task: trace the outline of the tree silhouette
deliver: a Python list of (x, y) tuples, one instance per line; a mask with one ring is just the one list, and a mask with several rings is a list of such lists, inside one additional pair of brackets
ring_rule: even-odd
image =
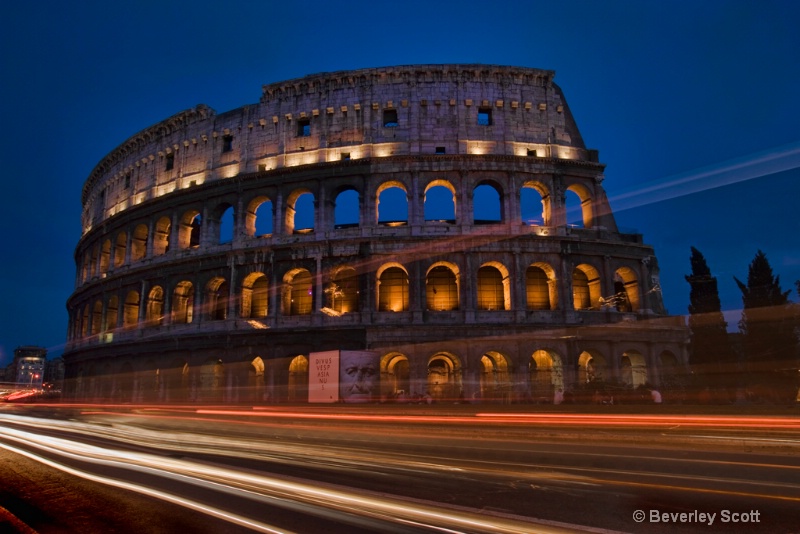
[(701, 377), (707, 386), (720, 387), (731, 385), (727, 377), (736, 372), (737, 361), (731, 346), (727, 330), (727, 324), (722, 313), (716, 279), (712, 274), (702, 253), (691, 246), (691, 274), (684, 277), (690, 285), (689, 326), (691, 331), (690, 354), (690, 362), (694, 371)]
[(748, 368), (751, 372), (772, 371), (785, 368), (795, 362), (797, 350), (797, 339), (794, 333), (795, 311), (788, 298), (791, 290), (782, 291), (779, 276), (775, 276), (765, 254), (760, 249), (749, 266), (747, 284), (733, 277), (742, 293), (743, 309), (739, 327), (743, 340), (743, 345), (748, 364)]

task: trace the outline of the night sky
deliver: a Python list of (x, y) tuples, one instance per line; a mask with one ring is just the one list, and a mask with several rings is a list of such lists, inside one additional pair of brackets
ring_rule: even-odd
[(2, 188), (0, 222), (3, 235), (0, 277), (4, 299), (0, 311), (0, 367), (10, 362), (17, 345), (42, 345), (54, 356), (63, 351), (68, 321), (65, 305), (75, 283), (74, 249), (80, 237), (81, 190), (84, 181), (101, 158), (133, 134), (182, 110), (204, 102), (219, 113), (259, 101), (262, 85), (321, 72), (405, 64), (472, 63), (511, 65), (554, 70), (588, 148), (597, 148), (606, 167), (604, 184), (621, 229), (640, 232), (659, 258), (664, 299), (670, 314), (687, 313), (690, 245), (701, 249), (716, 277), (732, 329), (740, 317), (741, 296), (732, 276), (746, 281), (748, 263), (761, 248), (795, 302), (794, 280), (800, 279), (800, 104), (800, 3), (792, 1), (666, 1), (470, 2), (306, 1), (298, 2), (46, 1), (4, 2), (0, 14)]

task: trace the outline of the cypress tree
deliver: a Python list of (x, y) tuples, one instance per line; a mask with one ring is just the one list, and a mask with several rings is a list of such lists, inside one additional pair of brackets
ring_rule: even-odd
[(727, 331), (727, 324), (722, 313), (716, 278), (712, 274), (702, 253), (692, 246), (690, 259), (692, 274), (684, 277), (690, 285), (689, 325), (691, 330), (690, 361), (695, 372), (703, 378), (706, 386), (722, 387), (728, 384), (727, 376), (736, 371), (736, 362)]
[(750, 372), (772, 371), (793, 365), (796, 357), (797, 340), (794, 331), (794, 310), (788, 298), (791, 290), (783, 291), (780, 286), (780, 278), (774, 274), (766, 256), (760, 249), (750, 264), (746, 284), (733, 277), (742, 293), (743, 309), (739, 329), (742, 334), (744, 350)]

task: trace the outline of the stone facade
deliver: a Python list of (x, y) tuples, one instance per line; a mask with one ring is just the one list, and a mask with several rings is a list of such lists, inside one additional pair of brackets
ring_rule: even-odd
[[(103, 159), (90, 174), (83, 189), (83, 234), (76, 250), (76, 289), (69, 301), (69, 338), (64, 356), (68, 397), (167, 402), (200, 401), (254, 402), (303, 400), (309, 353), (328, 350), (371, 350), (381, 353), (382, 399), (410, 395), (508, 402), (523, 399), (552, 399), (555, 391), (577, 389), (601, 377), (635, 386), (681, 370), (686, 364), (686, 331), (681, 318), (664, 315), (654, 251), (637, 234), (619, 233), (602, 185), (604, 168), (595, 150), (587, 150), (552, 71), (481, 65), (423, 65), (330, 73), (264, 86), (260, 102), (220, 114), (201, 104), (134, 135)], [(579, 218), (570, 225), (572, 206)]]

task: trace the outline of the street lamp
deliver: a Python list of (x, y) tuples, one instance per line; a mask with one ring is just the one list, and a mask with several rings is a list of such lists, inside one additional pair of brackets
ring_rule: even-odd
[(39, 375), (31, 372), (30, 379), (29, 389), (32, 389), (32, 383), (35, 377), (38, 380)]

